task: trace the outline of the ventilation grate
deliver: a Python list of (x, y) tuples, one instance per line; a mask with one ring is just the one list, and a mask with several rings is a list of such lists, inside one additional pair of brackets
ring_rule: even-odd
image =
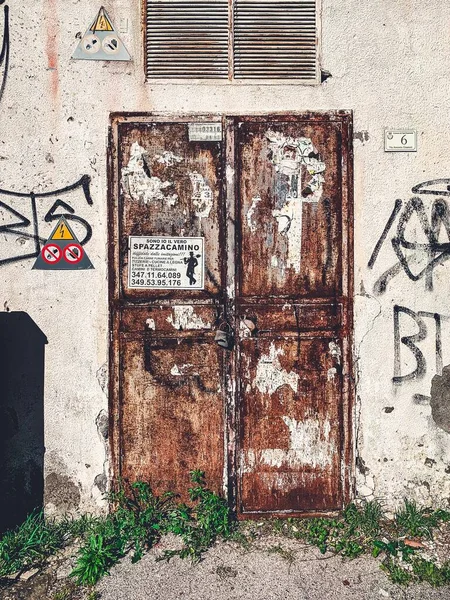
[(192, 1), (181, 0), (175, 1), (147, 1), (147, 78), (228, 78), (228, 47), (229, 25), (228, 21), (229, 9), (228, 0)]
[(317, 43), (316, 0), (280, 1), (252, 0), (235, 0), (234, 9), (234, 77), (240, 79), (258, 78), (271, 79), (290, 79), (315, 80), (317, 71)]

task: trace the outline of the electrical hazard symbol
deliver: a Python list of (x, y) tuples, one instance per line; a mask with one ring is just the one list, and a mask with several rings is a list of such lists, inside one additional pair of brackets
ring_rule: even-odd
[(50, 238), (53, 240), (74, 240), (74, 238), (69, 229), (65, 221), (61, 223), (58, 223), (57, 229), (53, 236)]
[(90, 260), (65, 218), (61, 217), (53, 231), (43, 247), (32, 269), (45, 270), (82, 270), (94, 268)]
[(102, 31), (113, 31), (114, 29), (108, 17), (104, 8), (102, 7), (99, 12), (96, 19), (91, 26), (90, 29), (91, 32)]
[(132, 59), (123, 43), (117, 34), (105, 9), (101, 7), (97, 16), (90, 27), (80, 41), (72, 57), (73, 59), (96, 60), (106, 60), (129, 61)]

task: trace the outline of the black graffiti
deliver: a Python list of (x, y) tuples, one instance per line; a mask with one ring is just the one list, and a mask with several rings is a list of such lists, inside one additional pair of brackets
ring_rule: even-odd
[[(376, 244), (368, 263), (369, 269), (373, 267), (384, 244), (398, 216), (396, 233), (390, 241), (398, 262), (382, 274), (373, 287), (376, 294), (381, 294), (385, 292), (388, 284), (393, 278), (403, 271), (413, 282), (424, 278), (427, 291), (433, 289), (433, 274), (436, 267), (442, 264), (450, 258), (450, 213), (446, 198), (440, 197), (433, 201), (431, 208), (431, 219), (429, 219), (422, 199), (416, 195), (404, 204), (402, 200), (396, 200), (392, 211), (380, 237)], [(415, 185), (412, 189), (414, 193), (450, 196), (450, 179), (439, 179)], [(407, 237), (406, 230), (413, 218), (417, 219), (420, 229), (426, 241), (418, 241), (420, 234), (412, 240)], [(446, 233), (448, 241), (443, 243), (439, 241), (442, 228)], [(420, 264), (425, 259), (426, 264), (414, 272), (414, 265)]]
[[(25, 254), (9, 256), (0, 259), (0, 266), (2, 265), (37, 257), (41, 250), (41, 246), (46, 242), (46, 238), (40, 237), (37, 204), (38, 200), (64, 195), (77, 190), (81, 189), (88, 205), (92, 206), (93, 202), (90, 191), (90, 179), (89, 175), (84, 175), (76, 183), (54, 191), (39, 193), (30, 192), (24, 193), (0, 189), (0, 195), (23, 199), (24, 202), (29, 202), (28, 208), (32, 216), (32, 220), (5, 202), (0, 201), (0, 210), (2, 209), (15, 218), (14, 222), (4, 225), (0, 225), (0, 233), (17, 236), (24, 239), (34, 240), (34, 250)], [(75, 214), (75, 209), (69, 204), (58, 197), (44, 216), (44, 221), (50, 223), (64, 217), (67, 221), (78, 223), (86, 230), (84, 236), (80, 241), (81, 246), (87, 244), (92, 236), (92, 228), (88, 221)]]
[[(438, 313), (434, 313), (423, 311), (415, 312), (408, 308), (401, 306), (395, 305), (393, 314), (394, 326), (394, 372), (393, 383), (399, 385), (405, 382), (423, 378), (427, 371), (427, 362), (424, 354), (417, 344), (425, 340), (428, 336), (429, 330), (425, 319), (434, 319), (434, 343), (435, 349), (436, 371), (438, 375), (442, 374), (443, 363), (442, 352), (442, 321), (445, 317)], [(402, 374), (401, 349), (402, 345), (409, 349), (415, 359), (416, 365), (414, 370), (406, 374)], [(408, 316), (417, 328), (416, 334), (401, 336), (401, 314)]]
[[(10, 44), (9, 27), (9, 6), (5, 5), (3, 10), (4, 12), (3, 38), (1, 51), (0, 52), (0, 69), (3, 68), (3, 74), (1, 78), (0, 89), (0, 101), (1, 101), (5, 88), (8, 75), (9, 67)], [(0, 0), (0, 5), (4, 3), (4, 0)]]

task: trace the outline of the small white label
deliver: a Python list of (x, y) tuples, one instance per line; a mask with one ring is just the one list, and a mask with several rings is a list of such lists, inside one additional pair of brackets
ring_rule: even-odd
[(161, 237), (129, 236), (129, 250), (128, 287), (134, 289), (146, 288), (155, 289), (204, 289), (204, 237)]
[(417, 131), (412, 129), (404, 129), (390, 130), (385, 130), (385, 152), (413, 152), (417, 151)]
[(208, 123), (188, 123), (189, 135), (189, 141), (222, 141), (222, 125), (220, 122), (216, 123)]

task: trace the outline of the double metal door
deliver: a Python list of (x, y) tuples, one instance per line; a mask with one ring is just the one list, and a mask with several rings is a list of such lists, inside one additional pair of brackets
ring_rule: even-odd
[(111, 435), (114, 476), (148, 480), (155, 492), (171, 490), (186, 494), (191, 469), (202, 469), (211, 488), (225, 494), (240, 517), (325, 512), (339, 509), (351, 496), (351, 344), (352, 246), (350, 113), (237, 117), (128, 115), (115, 115), (111, 126), (109, 215), (111, 342)]

